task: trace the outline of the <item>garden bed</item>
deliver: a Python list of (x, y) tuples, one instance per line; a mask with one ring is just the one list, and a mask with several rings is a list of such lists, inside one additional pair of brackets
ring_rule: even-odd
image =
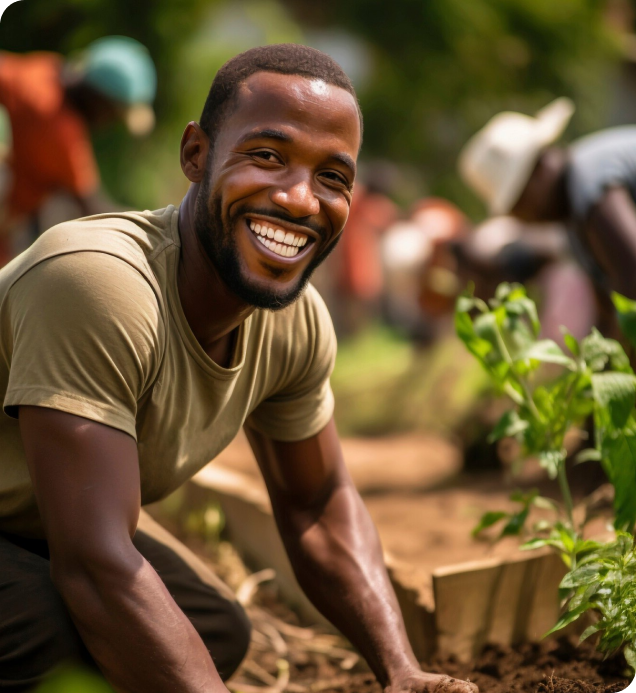
[[(506, 505), (511, 486), (539, 486), (545, 495), (554, 491), (537, 465), (527, 465), (523, 478), (512, 481), (500, 473), (462, 474), (459, 450), (441, 439), (408, 435), (387, 439), (344, 440), (344, 451), (351, 473), (379, 530), (385, 550), (385, 557), (416, 655), (428, 668), (477, 682), (482, 693), (612, 693), (626, 689), (625, 661), (604, 663), (589, 645), (577, 651), (568, 639), (535, 644), (555, 622), (558, 615), (557, 586), (565, 570), (558, 557), (547, 550), (519, 552), (514, 537), (496, 545), (473, 540), (469, 532), (484, 509)], [(354, 693), (381, 693), (378, 685), (346, 643), (337, 636), (300, 593), (279, 540), (264, 487), (246, 442), (239, 440), (185, 488), (179, 502), (182, 526), (189, 514), (211, 514), (213, 526), (217, 503), (224, 509), (225, 533), (253, 569), (274, 568), (276, 576), (270, 587), (258, 591), (260, 601), (250, 615), (257, 624), (253, 650), (233, 690), (252, 693), (261, 685), (267, 691)], [(281, 678), (287, 677), (290, 686), (280, 688)], [(278, 618), (273, 628), (269, 617)], [(226, 579), (236, 587), (236, 579)]]
[[(177, 534), (235, 590), (245, 605), (254, 626), (252, 644), (245, 661), (227, 686), (235, 693), (382, 693), (381, 688), (364, 663), (346, 641), (326, 625), (303, 626), (298, 616), (281, 597), (272, 573), (251, 574), (234, 548), (226, 542), (205, 541), (169, 522), (168, 527)], [(454, 657), (431, 656), (421, 665), (428, 671), (444, 673), (476, 683), (482, 693), (617, 693), (624, 690), (630, 681), (625, 677), (625, 663), (622, 657), (604, 661), (589, 643), (576, 647), (576, 639), (566, 637), (537, 644), (525, 644), (514, 647), (488, 645), (480, 656), (467, 663), (462, 663)]]
[[(626, 689), (630, 681), (624, 677), (625, 662), (620, 658), (603, 662), (601, 656), (589, 645), (578, 648), (568, 639), (562, 639), (539, 645), (528, 644), (513, 649), (490, 646), (473, 662), (464, 665), (452, 659), (435, 659), (429, 664), (424, 664), (427, 670), (446, 673), (460, 679), (468, 679), (478, 685), (481, 693), (617, 693)], [(381, 693), (381, 688), (371, 676), (360, 674), (329, 690), (333, 693)]]

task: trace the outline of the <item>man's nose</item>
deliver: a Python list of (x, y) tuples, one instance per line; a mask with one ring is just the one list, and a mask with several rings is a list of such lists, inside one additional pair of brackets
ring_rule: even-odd
[(304, 178), (300, 180), (297, 179), (282, 187), (277, 188), (271, 192), (270, 199), (277, 205), (285, 209), (293, 217), (300, 218), (318, 214), (320, 210), (320, 202), (314, 193), (310, 180)]

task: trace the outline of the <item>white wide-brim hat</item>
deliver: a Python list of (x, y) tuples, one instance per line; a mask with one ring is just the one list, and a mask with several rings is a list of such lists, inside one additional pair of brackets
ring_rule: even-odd
[(502, 112), (495, 116), (478, 132), (466, 144), (460, 154), (458, 163), (460, 175), (487, 204), (492, 215), (508, 214), (521, 195), (543, 150), (559, 138), (567, 126), (576, 108), (570, 98), (560, 97), (542, 109), (533, 117), (514, 112)]

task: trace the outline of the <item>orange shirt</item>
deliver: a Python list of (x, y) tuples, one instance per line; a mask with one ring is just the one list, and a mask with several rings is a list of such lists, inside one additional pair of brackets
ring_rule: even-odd
[(397, 208), (388, 197), (378, 193), (368, 193), (363, 186), (358, 185), (354, 194), (347, 223), (344, 229), (340, 245), (343, 262), (340, 284), (342, 289), (349, 294), (367, 300), (377, 299), (382, 291), (383, 283), (383, 274), (380, 249), (380, 236), (395, 219), (397, 215)]
[(60, 76), (63, 63), (62, 57), (56, 54), (40, 52), (22, 55), (0, 52), (0, 103), (7, 111), (11, 122), (13, 142), (9, 160), (13, 175), (12, 187), (8, 199), (10, 219), (34, 213), (51, 194), (61, 190), (82, 197), (95, 191), (99, 183), (99, 176), (87, 127), (82, 117), (65, 102)]

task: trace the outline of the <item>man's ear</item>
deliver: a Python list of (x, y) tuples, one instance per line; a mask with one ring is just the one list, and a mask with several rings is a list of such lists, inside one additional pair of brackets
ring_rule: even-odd
[(180, 151), (180, 161), (182, 170), (190, 182), (194, 183), (198, 183), (202, 182), (205, 176), (209, 150), (210, 146), (210, 141), (207, 135), (202, 129), (198, 123), (191, 121), (186, 127), (181, 140)]

